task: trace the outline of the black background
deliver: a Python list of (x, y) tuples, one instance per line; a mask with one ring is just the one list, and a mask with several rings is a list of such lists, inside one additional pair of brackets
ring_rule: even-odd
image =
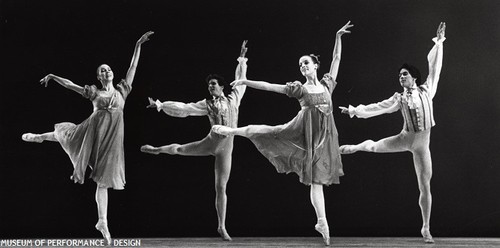
[[(437, 125), (432, 129), (431, 147), (434, 172), (432, 182), (433, 204), (431, 224), (434, 236), (468, 236), (499, 237), (500, 233), (499, 76), (500, 5), (498, 1), (478, 0), (288, 1), (49, 1), (1, 0), (0, 5), (1, 76), (0, 185), (0, 238), (60, 238), (101, 237), (93, 227), (98, 218), (94, 199), (95, 183), (88, 179), (84, 185), (73, 184), (69, 177), (72, 172), (71, 162), (58, 143), (46, 142), (39, 144), (22, 142), (21, 134), (25, 132), (41, 133), (53, 130), (53, 124), (65, 121), (79, 123), (91, 114), (92, 106), (89, 101), (53, 82), (46, 89), (37, 82), (49, 72), (67, 78), (80, 85), (97, 83), (95, 70), (102, 63), (108, 63), (115, 72), (115, 82), (124, 77), (129, 65), (135, 43), (144, 32), (151, 30), (156, 32), (143, 47), (133, 89), (125, 107), (126, 191), (109, 191), (109, 228), (114, 237), (216, 237), (217, 220), (214, 205), (213, 157), (155, 156), (141, 153), (138, 148), (144, 144), (159, 145), (197, 141), (210, 131), (207, 117), (174, 118), (147, 108), (147, 97), (186, 102), (197, 101), (207, 97), (205, 78), (208, 73), (218, 73), (232, 81), (241, 42), (248, 38), (248, 78), (278, 83), (303, 79), (298, 69), (299, 56), (311, 53), (320, 54), (323, 64), (320, 75), (328, 70), (336, 31), (350, 19), (353, 24), (352, 33), (343, 36), (343, 54), (338, 78), (339, 84), (334, 93), (335, 117), (341, 144), (357, 143), (366, 139), (378, 139), (399, 133), (403, 120), (399, 113), (367, 119), (348, 119), (336, 107), (381, 101), (402, 90), (397, 79), (398, 68), (404, 62), (416, 64), (424, 76), (428, 73), (426, 55), (432, 46), (438, 23), (447, 22), (443, 67), (434, 106)], [(418, 236), (421, 224), (416, 178), (410, 153), (386, 154), (357, 153), (343, 157), (345, 174), (340, 184), (324, 188), (328, 215), (332, 236)], [(249, 141), (237, 136), (233, 156), (233, 166), (228, 187), (227, 229), (232, 236), (317, 236), (313, 228), (316, 218), (309, 199), (309, 188), (299, 183), (296, 175), (280, 175)], [(299, 109), (298, 102), (283, 95), (248, 89), (240, 108), (239, 124), (282, 124), (293, 118)]]

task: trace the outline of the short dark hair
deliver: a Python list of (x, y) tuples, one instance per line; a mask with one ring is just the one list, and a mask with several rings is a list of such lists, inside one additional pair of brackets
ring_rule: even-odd
[(216, 79), (220, 87), (221, 86), (225, 86), (226, 84), (226, 83), (223, 77), (219, 75), (215, 74), (211, 74), (206, 77), (206, 83), (208, 84), (212, 79)]
[(401, 71), (401, 69), (405, 69), (408, 70), (408, 71), (413, 78), (416, 78), (416, 82), (417, 86), (420, 86), (422, 84), (421, 80), (421, 76), (420, 72), (415, 66), (405, 63), (399, 68), (399, 71)]

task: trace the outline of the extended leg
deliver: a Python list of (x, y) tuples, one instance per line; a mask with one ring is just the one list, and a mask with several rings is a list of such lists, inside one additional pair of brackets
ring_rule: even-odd
[(234, 128), (229, 127), (220, 125), (214, 125), (212, 128), (213, 132), (223, 135), (234, 135), (246, 137), (250, 137), (253, 135), (257, 134), (261, 134), (275, 132), (276, 129), (281, 127), (279, 126), (257, 125), (249, 125), (244, 127)]
[(342, 154), (349, 154), (354, 153), (360, 151), (380, 153), (387, 153), (407, 151), (408, 150), (408, 146), (407, 142), (402, 134), (398, 134), (393, 136), (382, 139), (378, 141), (367, 140), (359, 144), (355, 145), (342, 145), (339, 149)]
[(111, 237), (107, 224), (107, 218), (108, 196), (108, 189), (104, 187), (101, 187), (97, 186), (95, 198), (96, 200), (99, 220), (95, 227), (95, 228), (101, 232), (107, 243), (109, 246), (111, 243)]
[(22, 139), (25, 141), (30, 142), (35, 142), (40, 143), (46, 140), (51, 141), (57, 142), (56, 138), (55, 140), (54, 132), (48, 132), (46, 133), (40, 134), (26, 133), (22, 135)]
[(145, 145), (141, 147), (141, 151), (146, 153), (155, 154), (164, 153), (172, 155), (196, 156), (203, 156), (212, 155), (213, 143), (209, 137), (207, 137), (202, 140), (181, 145), (179, 144), (172, 144), (159, 147), (154, 147), (150, 145)]
[(324, 196), (323, 189), (323, 185), (319, 184), (312, 184), (310, 190), (310, 196), (311, 202), (315, 210), (317, 217), (317, 223), (314, 228), (320, 233), (321, 233), (325, 244), (327, 247), (330, 243), (329, 227), (327, 222), (326, 215)]
[(218, 219), (218, 231), (224, 241), (231, 241), (231, 238), (227, 232), (225, 226), (226, 213), (227, 205), (227, 197), (226, 193), (227, 183), (229, 179), (230, 175), (232, 157), (232, 149), (229, 150), (215, 156), (215, 181), (216, 199), (215, 203)]
[(419, 203), (421, 210), (423, 225), (421, 231), (421, 233), (426, 243), (433, 243), (434, 241), (430, 232), (430, 221), (432, 201), (431, 188), (430, 182), (432, 175), (432, 163), (430, 149), (426, 147), (418, 150), (413, 151), (413, 156), (414, 164), (417, 176), (420, 194), (419, 199)]

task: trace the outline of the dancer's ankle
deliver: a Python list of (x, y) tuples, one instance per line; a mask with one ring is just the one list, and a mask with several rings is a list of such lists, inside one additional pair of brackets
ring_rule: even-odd
[(326, 225), (327, 227), (328, 225), (326, 217), (319, 217), (317, 220), (317, 224), (324, 226)]

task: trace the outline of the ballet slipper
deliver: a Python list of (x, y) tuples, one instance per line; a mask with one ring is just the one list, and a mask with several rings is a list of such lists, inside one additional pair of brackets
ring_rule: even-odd
[(340, 154), (351, 154), (355, 152), (353, 148), (352, 150), (353, 145), (343, 145), (339, 147), (339, 150)]
[(160, 153), (158, 149), (150, 145), (144, 145), (142, 146), (141, 146), (140, 150), (145, 153), (147, 153), (157, 155)]
[(22, 140), (29, 142), (42, 143), (43, 141), (42, 137), (39, 135), (31, 133), (26, 133), (22, 135)]
[(324, 224), (320, 225), (321, 224), (316, 224), (315, 226), (315, 230), (319, 232), (322, 235), (325, 246), (329, 246), (330, 244), (330, 240), (329, 229), (328, 225)]
[(106, 241), (108, 246), (111, 245), (111, 236), (109, 232), (109, 230), (107, 226), (107, 223), (104, 221), (99, 220), (95, 227), (98, 231), (100, 231), (103, 236), (103, 237)]
[(432, 235), (431, 235), (429, 230), (430, 229), (422, 227), (424, 228), (421, 229), (421, 233), (423, 237), (425, 243), (434, 243), (434, 241)]
[(232, 239), (227, 232), (225, 228), (220, 228), (220, 226), (217, 230), (219, 234), (220, 234), (222, 239), (225, 241), (231, 241)]
[(221, 125), (213, 125), (212, 127), (212, 131), (215, 133), (220, 134), (218, 135), (229, 136), (231, 134), (230, 132), (232, 128)]

